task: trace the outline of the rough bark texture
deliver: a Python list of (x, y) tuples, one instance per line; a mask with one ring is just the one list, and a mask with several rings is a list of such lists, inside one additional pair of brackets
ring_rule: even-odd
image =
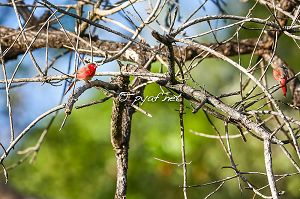
[[(117, 167), (117, 181), (116, 186), (115, 199), (121, 199), (126, 198), (127, 182), (128, 156), (129, 144), (130, 139), (131, 127), (132, 114), (134, 113), (134, 109), (130, 106), (130, 102), (126, 101), (122, 101), (119, 96), (113, 99), (112, 115), (111, 120), (111, 140), (113, 148), (115, 152)], [(129, 81), (129, 78), (121, 76), (115, 79), (115, 83), (119, 85), (121, 91), (126, 92)]]
[[(24, 53), (27, 49), (23, 38), (19, 36), (20, 32), (21, 31), (10, 28), (0, 26), (0, 40), (3, 52), (4, 51), (11, 46), (11, 49), (5, 54), (5, 59), (14, 59), (19, 55)], [(254, 49), (257, 39), (245, 39), (238, 42), (232, 41), (222, 44), (212, 44), (214, 45), (206, 44), (219, 52), (227, 56), (237, 55), (239, 50), (241, 55), (251, 53)], [(134, 43), (121, 57), (121, 59), (131, 61), (134, 59), (134, 61), (143, 62), (151, 57), (152, 52), (158, 52), (158, 47), (151, 48), (139, 43)], [(67, 38), (64, 32), (56, 30), (49, 30), (48, 35), (48, 46), (51, 48), (64, 49), (68, 49), (72, 48), (71, 41), (75, 46), (77, 37), (73, 34), (69, 36), (71, 40)], [(93, 38), (92, 46), (96, 48), (93, 52), (95, 56), (105, 56), (105, 52), (112, 55), (120, 50), (127, 44), (120, 42), (107, 41), (96, 38)], [(175, 57), (180, 58), (179, 55), (184, 55), (183, 57), (185, 61), (191, 60), (197, 56), (200, 58), (202, 52), (204, 57), (204, 51), (195, 46), (174, 46), (174, 51)], [(36, 40), (31, 47), (32, 50), (46, 47), (47, 35), (46, 31), (43, 31), (38, 35)], [(90, 50), (89, 39), (88, 37), (82, 37), (79, 43), (79, 52), (85, 52)], [(34, 30), (27, 30), (25, 33), (29, 42), (33, 40), (38, 31)], [(263, 42), (259, 42), (256, 52), (258, 53), (262, 53), (265, 46), (264, 46)], [(163, 47), (160, 51), (162, 55), (166, 55), (167, 49)], [(132, 57), (130, 52), (133, 52), (139, 56), (136, 57)], [(209, 57), (213, 55), (208, 55)]]

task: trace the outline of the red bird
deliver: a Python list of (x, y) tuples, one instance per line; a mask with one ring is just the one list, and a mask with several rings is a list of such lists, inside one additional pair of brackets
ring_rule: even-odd
[(76, 81), (81, 80), (83, 80), (87, 83), (89, 83), (89, 80), (92, 79), (92, 78), (95, 74), (97, 66), (93, 63), (88, 63), (90, 64), (87, 64), (83, 67), (78, 70), (75, 76), (75, 80), (70, 85), (66, 91), (65, 94), (73, 87), (75, 82)]
[(281, 64), (283, 65), (280, 65), (280, 67), (275, 67), (273, 70), (273, 78), (278, 82), (279, 82), (283, 92), (283, 95), (286, 96), (287, 89), (286, 82), (287, 84), (288, 74), (288, 69), (286, 65), (285, 64)]

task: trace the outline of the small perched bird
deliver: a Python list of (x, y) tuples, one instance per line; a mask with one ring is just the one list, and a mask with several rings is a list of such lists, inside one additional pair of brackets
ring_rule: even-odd
[(283, 95), (286, 96), (287, 91), (287, 87), (286, 85), (288, 77), (288, 69), (286, 65), (285, 64), (281, 64), (281, 65), (274, 68), (273, 71), (273, 78), (278, 82), (279, 82), (280, 85), (282, 89)]
[(74, 86), (75, 82), (76, 81), (80, 80), (84, 80), (87, 83), (89, 83), (89, 80), (95, 75), (96, 69), (97, 68), (96, 64), (92, 63), (88, 63), (90, 64), (87, 64), (83, 67), (78, 70), (75, 76), (75, 81), (73, 81), (65, 92), (64, 94), (65, 94)]

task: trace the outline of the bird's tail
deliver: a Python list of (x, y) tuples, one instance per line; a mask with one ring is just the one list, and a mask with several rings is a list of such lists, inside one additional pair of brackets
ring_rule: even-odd
[(73, 81), (66, 90), (64, 94), (65, 95), (69, 92), (74, 85), (75, 83), (75, 81)]
[(287, 91), (286, 80), (287, 79), (282, 79), (281, 78), (280, 83), (283, 93), (283, 95), (286, 96)]

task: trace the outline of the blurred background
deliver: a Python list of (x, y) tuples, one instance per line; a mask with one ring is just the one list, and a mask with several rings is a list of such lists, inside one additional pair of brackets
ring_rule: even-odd
[[(9, 180), (8, 184), (4, 185), (5, 177), (1, 176), (0, 198), (5, 198), (5, 194), (11, 193), (18, 198), (25, 196), (29, 198), (64, 199), (84, 198), (88, 199), (103, 198), (112, 198), (115, 190), (116, 170), (115, 159), (110, 140), (110, 119), (112, 102), (109, 100), (104, 103), (73, 111), (62, 131), (58, 131), (64, 116), (63, 110), (60, 112), (46, 137), (34, 162), (30, 165), (28, 160), (19, 163), (23, 156), (15, 153), (35, 144), (48, 123), (50, 117), (46, 118), (28, 133), (4, 162), (7, 167), (11, 165), (19, 164), (8, 172)], [(180, 134), (178, 110), (179, 106), (177, 102), (144, 102), (142, 108), (152, 114), (152, 119), (138, 112), (134, 114), (129, 156), (128, 185), (128, 198), (133, 199), (166, 198), (164, 199), (183, 198), (180, 186), (183, 182), (182, 167), (157, 160), (161, 159), (172, 162), (181, 162)], [(188, 166), (188, 185), (202, 184), (236, 175), (233, 170), (225, 167), (231, 165), (218, 139), (211, 139), (195, 135), (192, 131), (215, 135), (215, 131), (208, 122), (202, 110), (193, 115), (191, 105), (187, 103), (184, 117), (186, 133), (186, 147)], [(14, 116), (15, 131), (20, 132), (33, 120), (38, 116), (58, 104), (63, 92), (63, 86), (52, 86), (48, 84), (34, 83), (29, 83), (11, 90)], [(198, 69), (193, 72), (193, 76), (197, 82), (214, 95), (236, 91), (239, 87), (239, 71), (221, 60), (211, 58), (203, 61), (199, 64)], [(247, 143), (240, 138), (231, 140), (233, 155), (240, 171), (259, 171), (264, 172), (263, 147), (262, 142), (246, 134)], [(241, 193), (239, 189), (238, 178), (229, 181), (211, 197), (216, 199), (233, 198), (258, 198), (245, 188)], [(279, 42), (277, 52), (297, 73), (299, 69), (297, 54), (299, 50), (296, 45), (292, 45), (289, 38), (282, 36)], [(0, 86), (0, 140), (6, 147), (9, 143), (9, 124), (8, 111), (6, 105), (6, 94), (4, 84)], [(297, 175), (286, 178), (278, 183), (279, 190), (287, 190), (284, 198), (295, 199), (300, 198), (300, 181)], [(245, 16), (249, 8), (256, 2), (252, 1), (227, 0), (221, 5), (226, 13)], [(16, 17), (12, 7), (0, 6), (0, 25), (14, 28), (18, 28)], [(276, 173), (293, 172), (293, 168), (282, 153), (274, 148), (274, 169)], [(189, 198), (203, 198), (221, 184), (188, 188)], [(180, 15), (184, 20), (202, 1), (179, 0), (180, 10)], [(91, 89), (80, 98), (76, 105), (87, 103), (105, 97), (96, 89)], [(26, 56), (16, 77), (30, 77), (34, 75), (29, 56)], [(212, 0), (193, 18), (201, 16), (222, 14)], [(54, 64), (59, 69), (66, 71), (69, 64), (69, 57), (65, 56)], [(39, 64), (43, 65), (45, 61), (45, 48), (33, 52)], [(269, 16), (264, 7), (256, 6), (253, 12), (254, 17), (265, 17)], [(146, 88), (145, 96), (155, 95), (161, 91), (160, 86), (151, 85)], [(209, 30), (208, 24), (189, 28), (191, 34), (200, 33)], [(254, 177), (248, 176), (257, 185), (263, 186), (267, 184), (266, 177), (258, 175)], [(240, 30), (240, 38), (250, 38), (258, 35), (259, 31)], [(69, 17), (64, 17), (62, 21), (66, 29), (74, 31), (74, 20)], [(228, 29), (217, 33), (217, 37), (221, 41), (229, 37), (235, 29)], [(119, 67), (114, 63), (108, 63), (96, 71), (116, 71)], [(18, 59), (7, 62), (8, 77), (12, 74), (14, 67), (20, 59), (20, 55)], [(136, 8), (144, 18), (147, 2), (140, 2)], [(202, 37), (199, 41), (207, 43), (216, 41), (212, 34)], [(150, 35), (150, 31), (146, 29), (141, 35), (150, 40), (153, 45), (157, 44)], [(56, 5), (73, 4), (77, 1), (49, 1)], [(224, 132), (223, 123), (212, 118), (219, 131)], [(212, 24), (213, 28), (229, 23), (231, 21), (218, 21)], [(101, 39), (115, 39), (100, 30), (99, 34)], [(59, 54), (62, 50), (50, 49), (50, 58)], [(247, 66), (251, 56), (247, 55), (241, 57), (243, 63)], [(157, 63), (152, 68), (152, 72), (158, 72), (161, 64)], [(235, 128), (230, 128), (230, 134), (240, 134)], [(111, 17), (122, 21), (122, 17), (117, 14)], [(230, 98), (225, 101), (231, 105), (235, 100)], [(37, 9), (36, 16), (43, 13), (43, 9)], [(166, 16), (162, 13), (161, 20), (163, 25)], [(276, 91), (275, 96), (281, 98), (280, 91)], [(287, 98), (282, 100), (289, 102), (290, 98), (289, 92)], [(24, 3), (31, 4), (34, 2), (29, 0)], [(0, 0), (4, 5), (8, 1)], [(132, 8), (128, 8), (128, 12), (133, 12)], [(1, 70), (0, 79), (4, 78)], [(177, 21), (175, 26), (183, 22)], [(116, 26), (116, 30), (124, 32)], [(59, 74), (56, 70), (52, 74)], [(108, 77), (101, 79), (108, 81)], [(154, 24), (152, 28), (159, 27)], [(271, 83), (271, 71), (269, 77)]]

